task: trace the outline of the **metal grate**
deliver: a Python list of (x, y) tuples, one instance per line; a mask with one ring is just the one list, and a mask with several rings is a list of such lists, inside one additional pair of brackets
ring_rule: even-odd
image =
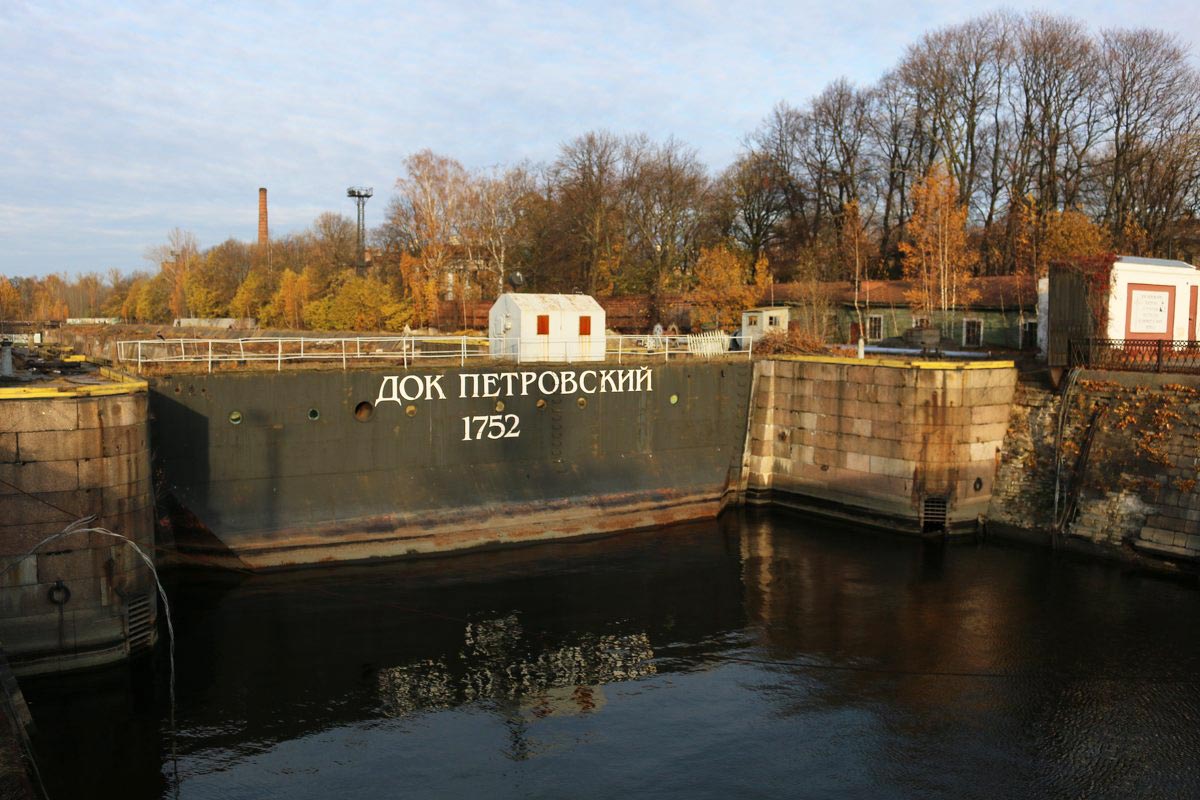
[(922, 515), (922, 531), (927, 532), (937, 532), (946, 530), (947, 514), (947, 500), (942, 497), (926, 497), (923, 502)]
[(1071, 339), (1068, 344), (1069, 360), (1067, 365), (1074, 367), (1145, 372), (1200, 373), (1200, 342), (1185, 340)]
[(154, 641), (153, 609), (151, 597), (146, 593), (131, 596), (126, 605), (126, 639), (129, 653), (134, 653), (151, 648)]

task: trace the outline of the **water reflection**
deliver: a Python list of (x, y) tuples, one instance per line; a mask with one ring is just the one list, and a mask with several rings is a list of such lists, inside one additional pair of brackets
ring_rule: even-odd
[(597, 709), (600, 685), (655, 675), (654, 651), (646, 633), (581, 635), (571, 642), (530, 653), (517, 614), (466, 624), (463, 646), (453, 664), (459, 669), (453, 669), (446, 659), (421, 659), (408, 664), (380, 670), (377, 676), (382, 715), (393, 717), (485, 700), (517, 700), (538, 719), (554, 713), (589, 712)]
[[(187, 798), (390, 796), (401, 785), (417, 796), (555, 797), (788, 795), (951, 796), (1182, 796), (1200, 787), (1199, 596), (1193, 587), (1019, 548), (978, 545), (945, 548), (820, 525), (798, 516), (726, 515), (720, 522), (593, 541), (374, 567), (349, 567), (243, 578), (177, 574), (171, 590), (178, 611), (180, 796)], [(53, 797), (170, 797), (163, 665), (78, 680), (45, 681), (25, 687), (42, 733), (42, 760)]]

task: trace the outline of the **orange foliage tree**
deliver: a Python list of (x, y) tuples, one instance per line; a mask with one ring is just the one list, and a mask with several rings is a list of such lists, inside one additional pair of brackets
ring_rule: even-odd
[(980, 292), (971, 285), (971, 270), (978, 258), (978, 252), (969, 244), (966, 229), (967, 208), (958, 201), (958, 186), (943, 164), (933, 165), (923, 179), (912, 188), (913, 213), (907, 227), (907, 238), (900, 243), (904, 277), (913, 284), (906, 294), (906, 298), (915, 311), (933, 321), (935, 310), (940, 310), (943, 323), (947, 321), (949, 310), (967, 305), (978, 298)]
[(723, 242), (711, 248), (702, 248), (695, 269), (696, 284), (688, 296), (700, 324), (721, 327), (737, 326), (742, 310), (754, 306), (769, 288), (770, 274), (765, 256), (761, 256), (751, 270), (743, 258)]
[(22, 314), (23, 306), (22, 299), (18, 290), (6, 277), (0, 275), (0, 319), (11, 320), (18, 319)]

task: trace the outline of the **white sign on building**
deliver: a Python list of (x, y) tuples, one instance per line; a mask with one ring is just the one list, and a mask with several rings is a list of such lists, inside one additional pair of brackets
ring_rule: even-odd
[(1132, 290), (1130, 294), (1130, 308), (1129, 331), (1133, 333), (1169, 333), (1168, 328), (1170, 293), (1163, 291)]

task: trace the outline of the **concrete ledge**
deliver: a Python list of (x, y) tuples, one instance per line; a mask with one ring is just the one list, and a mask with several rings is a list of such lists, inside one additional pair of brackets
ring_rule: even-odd
[[(781, 362), (785, 361), (856, 366), (872, 366), (907, 369), (954, 370), (1002, 369), (1015, 369), (1015, 362), (1010, 360), (1002, 361), (931, 361), (896, 359), (870, 357), (862, 359), (846, 357), (826, 356), (809, 356), (795, 355), (793, 356), (773, 356), (763, 361), (764, 366), (772, 361)], [(762, 374), (774, 374), (773, 366), (770, 371)]]

